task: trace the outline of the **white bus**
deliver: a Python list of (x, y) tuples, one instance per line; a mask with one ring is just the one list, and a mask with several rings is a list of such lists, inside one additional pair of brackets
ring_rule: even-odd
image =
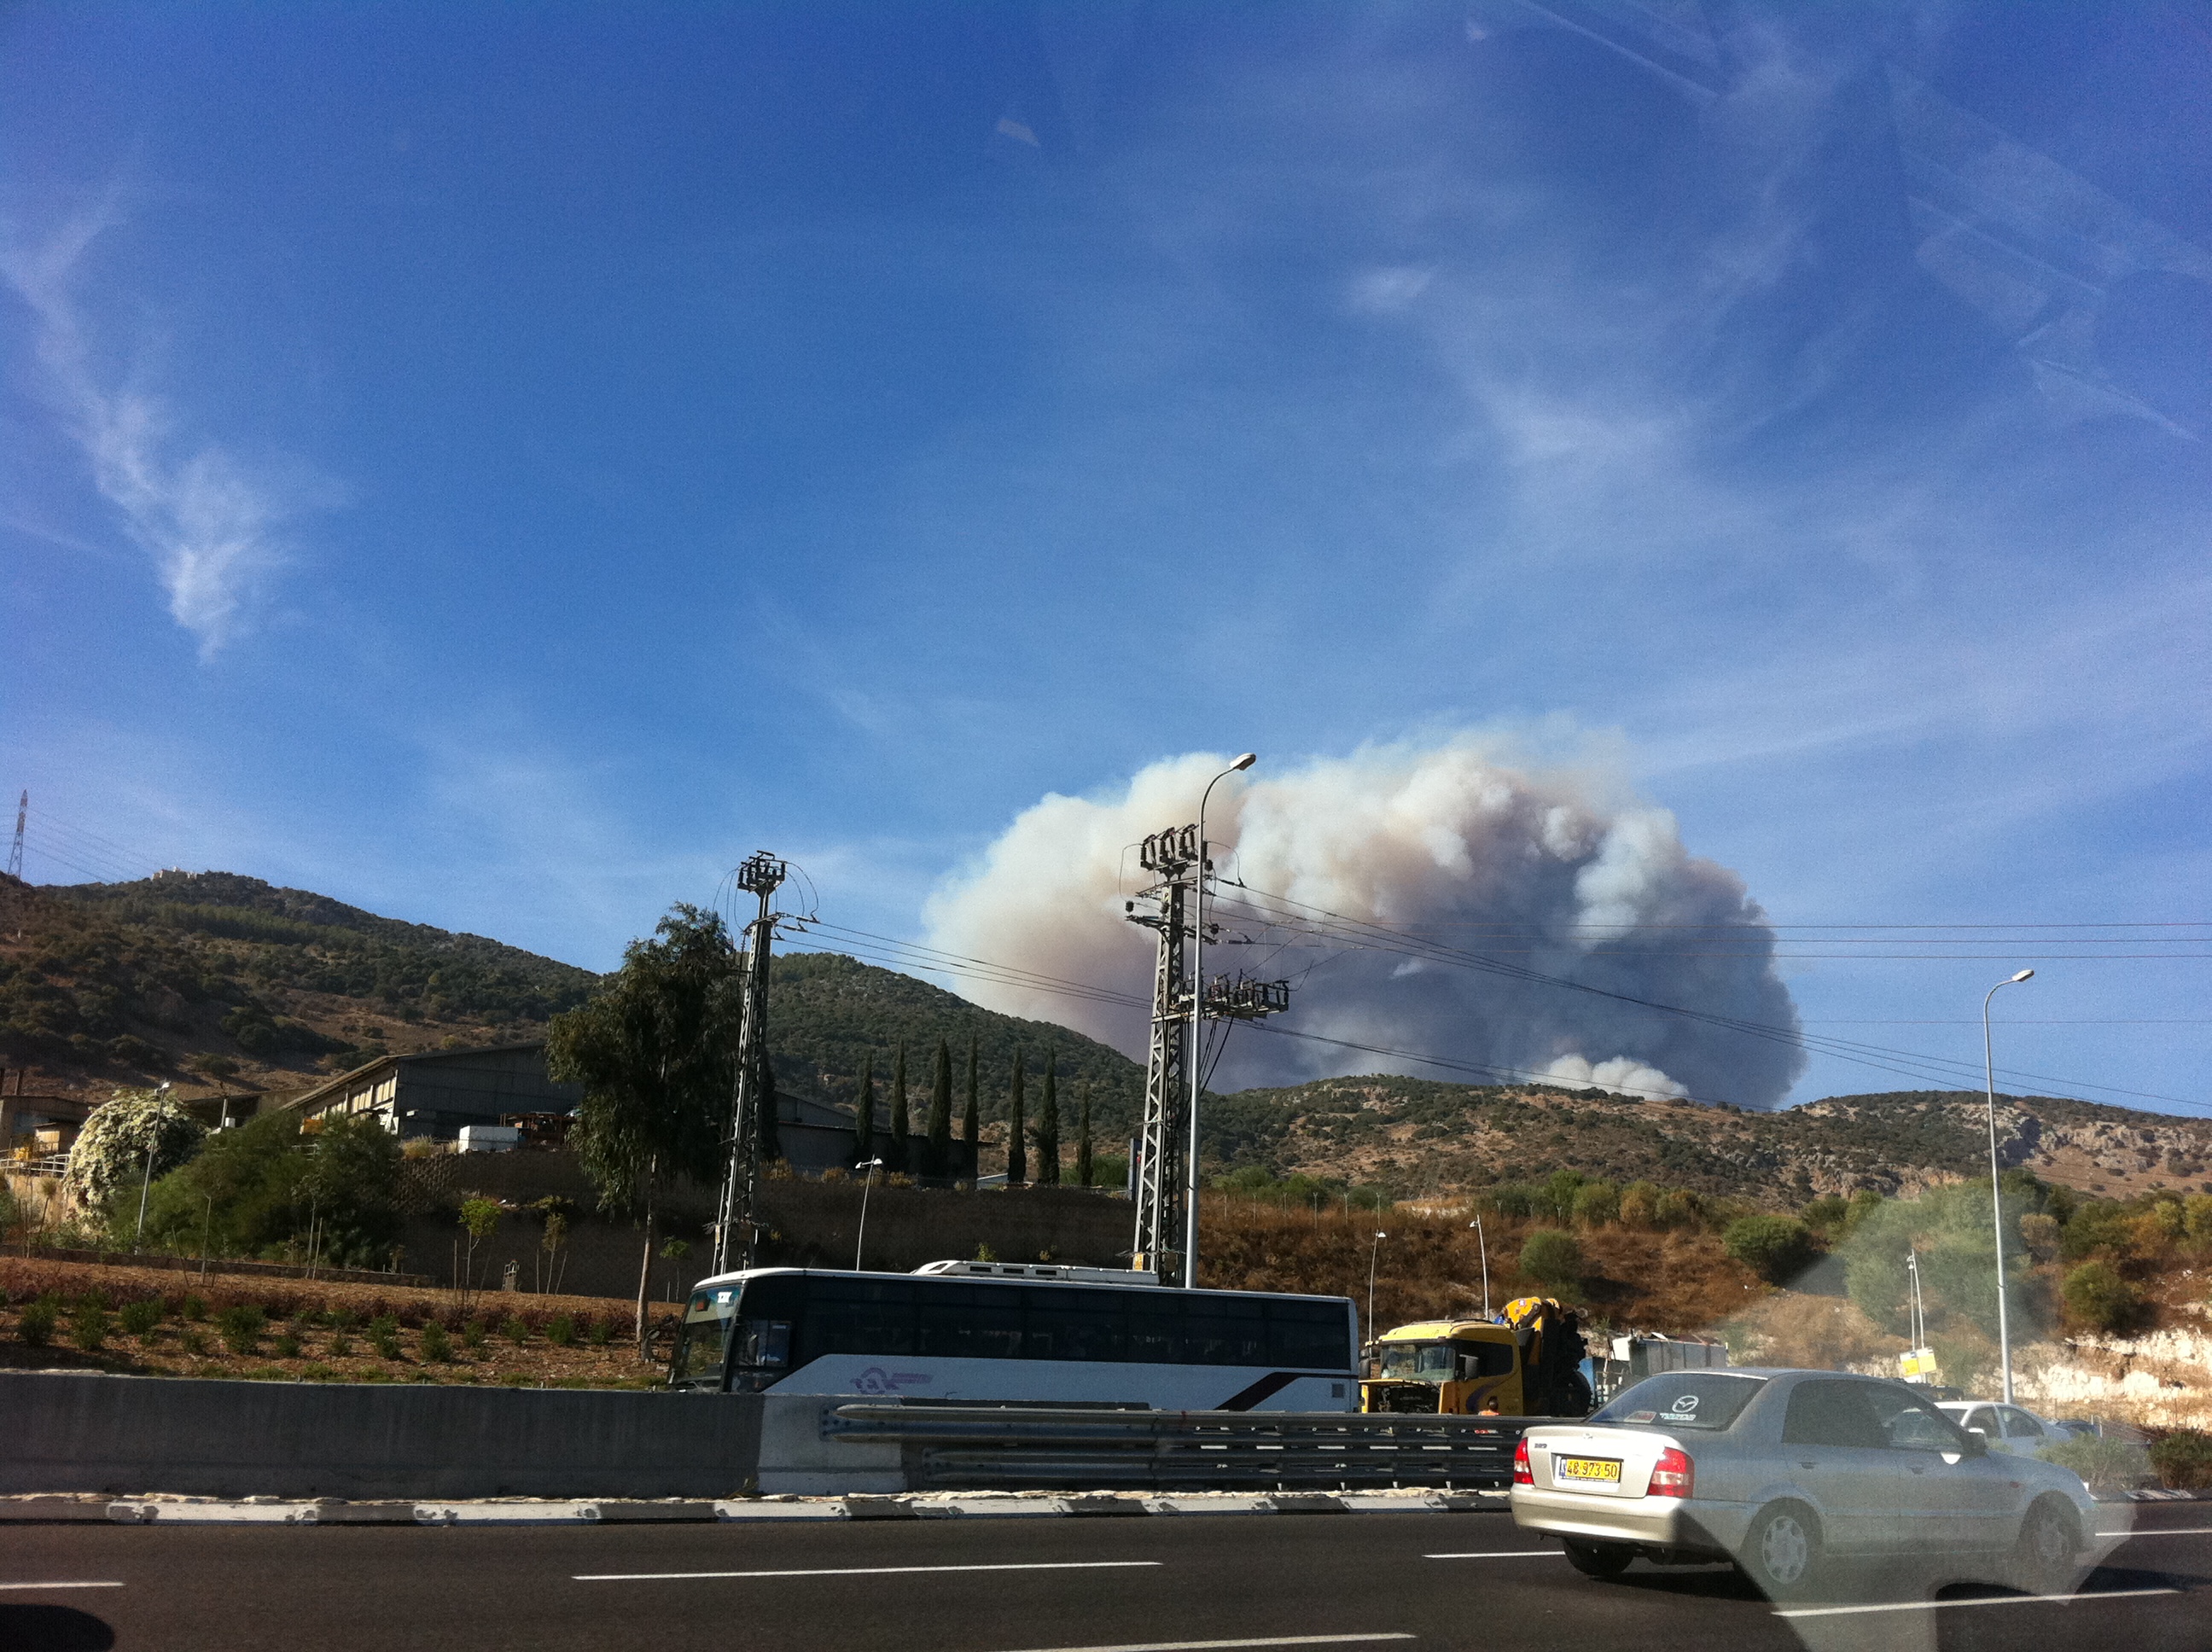
[(1105, 1270), (935, 1263), (911, 1275), (767, 1267), (709, 1278), (693, 1288), (671, 1362), (670, 1385), (676, 1389), (1002, 1401), (1123, 1403), (1164, 1410), (1356, 1411), (1358, 1403), (1354, 1308), (1349, 1298), (1164, 1288), (1144, 1277)]

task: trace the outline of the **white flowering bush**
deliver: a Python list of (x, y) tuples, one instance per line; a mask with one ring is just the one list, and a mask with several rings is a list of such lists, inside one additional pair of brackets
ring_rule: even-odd
[(152, 1176), (156, 1179), (191, 1158), (208, 1132), (185, 1108), (161, 1091), (120, 1090), (88, 1116), (70, 1151), (65, 1187), (81, 1209), (100, 1211), (118, 1188), (137, 1186), (147, 1176), (149, 1154)]

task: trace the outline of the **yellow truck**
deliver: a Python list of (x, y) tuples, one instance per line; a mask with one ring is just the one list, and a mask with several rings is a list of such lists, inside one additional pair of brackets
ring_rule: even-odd
[(1366, 1374), (1362, 1382), (1362, 1410), (1370, 1412), (1472, 1414), (1491, 1412), (1510, 1416), (1585, 1417), (1592, 1406), (1590, 1385), (1580, 1368), (1586, 1353), (1579, 1314), (1554, 1299), (1529, 1297), (1507, 1303), (1503, 1324), (1487, 1320), (1440, 1320), (1413, 1323), (1385, 1332), (1369, 1345)]

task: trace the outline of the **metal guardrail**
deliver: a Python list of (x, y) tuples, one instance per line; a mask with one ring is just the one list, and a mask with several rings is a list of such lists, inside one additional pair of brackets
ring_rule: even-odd
[(823, 1417), (823, 1437), (857, 1443), (900, 1443), (908, 1485), (915, 1489), (1192, 1490), (1504, 1489), (1510, 1486), (1514, 1449), (1524, 1429), (1542, 1418), (1394, 1414), (1122, 1411), (1083, 1408), (858, 1403), (837, 1407)]

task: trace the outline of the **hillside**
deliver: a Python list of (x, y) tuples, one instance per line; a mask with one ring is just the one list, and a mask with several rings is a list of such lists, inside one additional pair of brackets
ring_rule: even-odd
[(294, 1088), (385, 1054), (535, 1036), (552, 1014), (584, 999), (598, 979), (591, 973), (479, 937), (383, 918), (320, 896), (228, 873), (167, 873), (133, 883), (38, 889), (0, 876), (0, 1064), (33, 1072), (32, 1090), (76, 1095), (152, 1078), (173, 1078), (182, 1090)]
[[(1973, 1092), (1905, 1092), (1832, 1097), (1777, 1114), (1542, 1086), (1467, 1086), (1392, 1077), (1360, 1077), (1241, 1093), (1214, 1101), (1201, 1121), (1207, 1151), (1229, 1165), (1255, 1164), (1280, 1177), (1300, 1172), (1384, 1186), (1403, 1196), (1451, 1192), (1569, 1169), (1620, 1182), (1640, 1181), (1793, 1206), (1819, 1194), (1869, 1188), (1893, 1194), (1986, 1169), (1984, 1097)], [(1999, 1096), (2000, 1158), (2047, 1180), (2115, 1199), (2160, 1189), (2212, 1191), (2212, 1120), (2154, 1114), (2051, 1098)]]
[[(385, 918), (322, 896), (230, 873), (168, 874), (132, 884), (37, 889), (0, 877), (0, 1066), (29, 1070), (31, 1091), (95, 1097), (112, 1085), (168, 1078), (183, 1091), (295, 1089), (384, 1054), (538, 1037), (552, 1015), (589, 995), (595, 975), (488, 939)], [(1982, 1097), (1971, 1092), (1911, 1092), (1832, 1097), (1776, 1114), (1547, 1086), (1475, 1086), (1364, 1076), (1213, 1097), (1201, 1115), (1204, 1150), (1218, 1165), (1381, 1187), (1401, 1196), (1444, 1195), (1565, 1169), (1793, 1206), (1824, 1192), (1905, 1192), (1976, 1171), (1986, 1151)], [(1088, 1087), (1099, 1149), (1109, 1152), (1133, 1130), (1142, 1093), (1142, 1068), (1110, 1048), (1054, 1024), (998, 1015), (922, 981), (832, 954), (784, 954), (775, 959), (769, 1035), (784, 1092), (848, 1107), (863, 1062), (872, 1058), (884, 1110), (896, 1046), (907, 1043), (912, 1108), (925, 1108), (936, 1041), (951, 1044), (958, 1107), (970, 1039), (977, 1047), (983, 1118), (1002, 1120), (1015, 1051), (1025, 1054), (1033, 1121), (1048, 1051), (1058, 1060), (1065, 1141), (1072, 1145), (1078, 1097)], [(2212, 1189), (2212, 1122), (2047, 1098), (2004, 1097), (1999, 1104), (2002, 1155), (2049, 1181), (2116, 1199), (2160, 1189)]]

